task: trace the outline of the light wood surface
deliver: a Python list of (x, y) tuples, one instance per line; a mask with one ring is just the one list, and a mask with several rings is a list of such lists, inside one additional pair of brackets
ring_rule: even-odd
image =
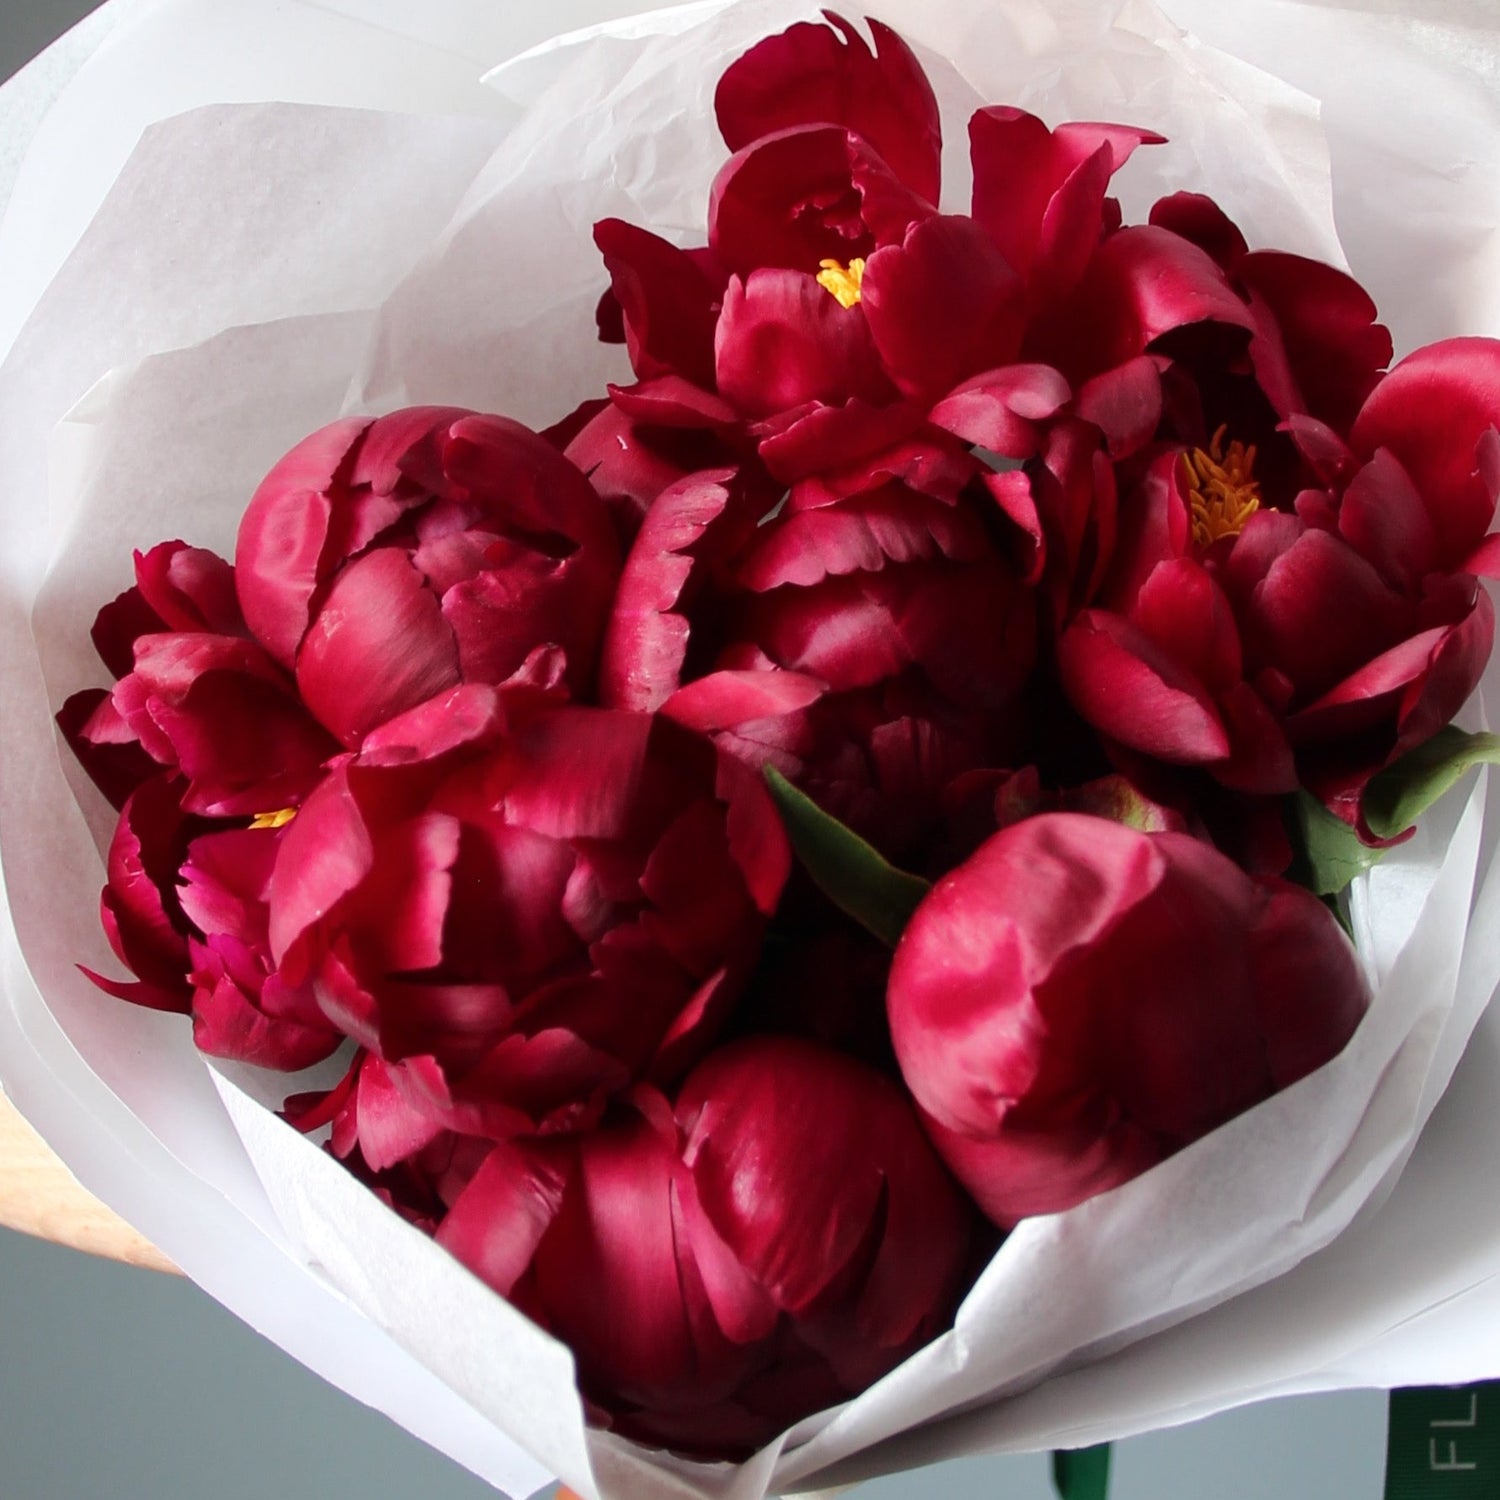
[(0, 1225), (101, 1256), (159, 1271), (176, 1272), (176, 1267), (137, 1232), (85, 1190), (6, 1099), (0, 1093)]

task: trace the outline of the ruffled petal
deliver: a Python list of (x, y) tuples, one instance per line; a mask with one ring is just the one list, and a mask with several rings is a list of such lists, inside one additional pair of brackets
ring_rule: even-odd
[(753, 417), (765, 417), (812, 402), (836, 404), (855, 398), (879, 405), (895, 397), (882, 370), (867, 320), (858, 307), (845, 308), (807, 272), (767, 268), (730, 283), (718, 325), (716, 350), (718, 386), (722, 394)]
[(941, 128), (937, 100), (915, 56), (900, 36), (875, 19), (868, 21), (877, 49), (874, 53), (848, 22), (829, 12), (828, 26), (800, 23), (752, 48), (724, 71), (714, 101), (720, 129), (730, 150), (738, 151), (763, 136), (795, 125), (842, 124), (865, 138), (914, 192), (935, 204), (941, 185)]
[(1485, 435), (1500, 424), (1500, 340), (1462, 337), (1430, 345), (1401, 360), (1371, 394), (1355, 421), (1350, 443), (1367, 460), (1379, 448), (1387, 448), (1411, 477), (1429, 510), (1443, 565), (1453, 567), (1469, 554), (1492, 527), (1497, 495), (1482, 470), (1478, 448)]
[(938, 397), (975, 373), (1010, 364), (1019, 350), (1025, 317), (1023, 284), (979, 226), (966, 217), (934, 216), (911, 226), (902, 243), (877, 250), (867, 263), (862, 284), (862, 306), (877, 349), (886, 368), (904, 393), (918, 399)]

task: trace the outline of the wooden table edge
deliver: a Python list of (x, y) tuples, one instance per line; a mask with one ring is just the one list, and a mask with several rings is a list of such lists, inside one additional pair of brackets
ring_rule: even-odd
[(69, 1170), (5, 1097), (0, 1093), (0, 1225), (85, 1252), (148, 1269), (176, 1274), (177, 1268), (145, 1238), (80, 1185)]

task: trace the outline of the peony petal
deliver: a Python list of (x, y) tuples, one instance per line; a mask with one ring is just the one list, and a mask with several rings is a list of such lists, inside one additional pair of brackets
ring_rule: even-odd
[(554, 1149), (502, 1142), (495, 1145), (472, 1180), (450, 1209), (436, 1235), (436, 1241), (502, 1296), (509, 1296), (531, 1264), (541, 1240), (557, 1216), (571, 1174), (569, 1156)]
[(374, 864), (373, 840), (345, 771), (336, 771), (316, 789), (284, 832), (271, 877), (269, 935), (272, 955), (278, 966), (284, 966), (290, 949), (364, 879)]
[(731, 537), (738, 530), (733, 475), (728, 471), (713, 471), (688, 477), (664, 491), (648, 514), (625, 564), (606, 631), (599, 674), (599, 697), (604, 706), (649, 711), (659, 707), (679, 684), (691, 630), (685, 607), (699, 547), (713, 532), (727, 528)]
[(1303, 701), (1321, 694), (1397, 640), (1411, 621), (1411, 607), (1383, 583), (1373, 567), (1341, 538), (1319, 530), (1306, 530), (1274, 559), (1241, 613), (1247, 646), (1256, 658), (1281, 669), (1296, 683)]
[(141, 597), (169, 630), (200, 631), (221, 635), (243, 635), (248, 633), (239, 605), (232, 566), (214, 553), (178, 542), (165, 542), (145, 553), (135, 553), (135, 570)]
[(1096, 376), (1085, 384), (1078, 393), (1077, 410), (1080, 417), (1098, 427), (1104, 435), (1111, 458), (1117, 461), (1138, 451), (1155, 436), (1162, 415), (1161, 360), (1156, 356), (1143, 355)]
[(1436, 559), (1436, 538), (1430, 517), (1416, 488), (1389, 450), (1381, 448), (1353, 476), (1338, 506), (1338, 531), (1378, 570), (1387, 583), (1408, 593), (1416, 593), (1422, 578), (1433, 569)]
[(787, 670), (773, 670), (714, 671), (679, 689), (661, 708), (662, 715), (701, 734), (736, 727), (752, 721), (797, 713), (820, 699), (828, 689), (815, 678)]
[(1051, 131), (1036, 117), (1009, 106), (978, 110), (970, 120), (969, 133), (974, 175), (972, 215), (999, 248), (1006, 261), (1046, 299), (1062, 295), (1075, 283), (1102, 236), (1104, 202), (1109, 180), (1140, 144), (1157, 143), (1163, 138), (1133, 127), (1072, 123)]
[(1206, 252), (1168, 232), (1148, 225), (1127, 227), (1109, 237), (1098, 250), (1074, 298), (1047, 333), (1039, 356), (1054, 364), (1076, 384), (1149, 352), (1156, 340), (1191, 325), (1208, 322), (1251, 332), (1255, 319)]
[(281, 665), (291, 668), (307, 625), (312, 597), (322, 575), (323, 556), (333, 510), (328, 492), (371, 423), (368, 418), (346, 418), (312, 435), (278, 462), (255, 492), (240, 523), (235, 562), (236, 585), (245, 619), (255, 636)]
[(736, 568), (736, 583), (757, 593), (788, 584), (811, 586), (830, 576), (879, 571), (889, 563), (905, 563), (941, 557), (970, 562), (988, 554), (991, 543), (978, 515), (968, 507), (954, 507), (891, 483), (833, 506), (785, 513), (762, 527)]
[(759, 443), (759, 455), (772, 475), (788, 485), (816, 473), (853, 466), (911, 438), (924, 427), (926, 416), (919, 406), (904, 402), (888, 406), (873, 406), (856, 398), (838, 406), (817, 406)]
[(66, 744), (97, 788), (117, 811), (141, 783), (160, 772), (160, 765), (145, 751), (114, 704), (111, 695), (103, 689), (88, 689), (70, 696), (54, 718)]
[(756, 45), (728, 67), (720, 79), (714, 99), (719, 126), (730, 151), (739, 151), (761, 137), (791, 126), (831, 123), (844, 126), (864, 137), (913, 191), (935, 204), (941, 185), (941, 126), (936, 98), (914, 54), (897, 34), (875, 19), (868, 21), (877, 49), (874, 54), (852, 26), (836, 15), (825, 13), (830, 26), (801, 23)]
[(1209, 572), (1194, 559), (1183, 557), (1161, 561), (1142, 583), (1129, 618), (1167, 654), (1213, 694), (1226, 692), (1241, 680), (1242, 664), (1239, 636), (1228, 600)]
[(192, 999), (193, 1039), (198, 1049), (206, 1054), (284, 1072), (298, 1072), (332, 1055), (344, 1039), (329, 1026), (304, 1025), (298, 1021), (273, 1018), (265, 1014), (227, 973), (220, 973), (211, 984), (205, 982), (211, 977), (200, 963), (194, 976), (197, 983)]
[(716, 287), (693, 257), (660, 237), (616, 219), (604, 219), (594, 226), (594, 239), (603, 256), (623, 317), (624, 333), (633, 369), (641, 380), (672, 372), (710, 389), (714, 378), (713, 348), (717, 306), (722, 294), (722, 285)]
[(1453, 567), (1476, 546), (1493, 524), (1496, 495), (1481, 471), (1478, 447), (1485, 435), (1500, 424), (1500, 340), (1460, 337), (1421, 348), (1398, 363), (1369, 397), (1354, 423), (1350, 443), (1362, 457), (1369, 458), (1377, 448), (1388, 448), (1414, 482), (1429, 509), (1443, 565)]
[(1018, 459), (1030, 458), (1041, 444), (1036, 425), (1052, 417), (1073, 397), (1067, 381), (1049, 366), (1021, 364), (984, 372), (961, 383), (933, 406), (929, 419), (937, 426), (998, 455)]
[(892, 1085), (854, 1061), (787, 1037), (721, 1048), (688, 1078), (678, 1096), (678, 1117), (687, 1136), (684, 1155), (704, 1211), (715, 1230), (780, 1307), (795, 1314), (805, 1310), (837, 1279), (865, 1240), (883, 1196), (883, 1160), (872, 1144), (885, 1124), (883, 1112), (904, 1108)]
[(305, 635), (297, 659), (297, 684), (308, 707), (347, 747), (357, 747), (365, 734), (397, 715), (456, 685), (460, 679), (456, 640), (437, 599), (403, 550), (379, 547), (340, 571)]
[(1271, 894), (1258, 919), (1252, 953), (1252, 991), (1255, 996), (1268, 1064), (1276, 1087), (1284, 1088), (1326, 1064), (1347, 1045), (1369, 1004), (1369, 994), (1357, 956), (1326, 907), (1304, 889), (1274, 881)]
[(845, 308), (809, 274), (793, 270), (763, 269), (730, 282), (718, 324), (716, 350), (718, 387), (724, 396), (753, 417), (763, 417), (811, 402), (838, 403), (855, 398), (879, 405), (895, 397), (882, 371), (867, 321), (859, 307)]
[(1175, 764), (1198, 765), (1222, 760), (1230, 754), (1230, 740), (1210, 695), (1187, 670), (1136, 627), (1118, 615), (1090, 609), (1079, 616), (1058, 642), (1059, 670), (1070, 702), (1094, 727), (1127, 746)]
[(1270, 309), (1306, 411), (1340, 431), (1346, 431), (1390, 361), (1394, 347), (1388, 330), (1376, 321), (1377, 309), (1367, 292), (1347, 273), (1318, 261), (1281, 252), (1261, 251), (1245, 255), (1234, 267), (1234, 277)]
[(732, 156), (716, 177), (709, 196), (709, 240), (714, 254), (734, 275), (745, 278), (759, 268), (781, 268), (813, 274), (825, 258), (845, 264), (856, 258), (867, 258), (879, 245), (899, 242), (910, 224), (934, 212), (931, 202), (905, 184), (862, 137), (837, 125), (815, 124), (765, 134)]
[(868, 260), (862, 284), (862, 305), (871, 335), (884, 365), (904, 393), (919, 400), (938, 397), (972, 375), (1011, 363), (1019, 350), (1025, 317), (1023, 284), (980, 227), (965, 217), (935, 215), (912, 225), (901, 244), (878, 249)]
[(101, 917), (113, 951), (142, 982), (172, 1000), (170, 1006), (152, 999), (152, 1008), (187, 1009), (189, 990), (186, 976), (189, 958), (184, 919), (177, 901), (176, 882), (186, 854), (190, 826), (179, 804), (178, 788), (168, 776), (158, 776), (137, 787), (125, 804), (111, 840), (107, 861), (107, 885), (101, 897)]
[(1226, 271), (1232, 271), (1249, 249), (1243, 235), (1215, 201), (1205, 195), (1191, 192), (1178, 192), (1158, 200), (1150, 211), (1148, 223), (1168, 230), (1192, 242), (1207, 253)]

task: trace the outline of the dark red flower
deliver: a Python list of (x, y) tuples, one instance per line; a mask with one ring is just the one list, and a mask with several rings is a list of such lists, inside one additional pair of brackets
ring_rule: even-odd
[[(1115, 744), (1168, 763), (1202, 767), (1225, 786), (1264, 795), (1306, 785), (1340, 816), (1363, 830), (1359, 802), (1370, 777), (1450, 722), (1476, 685), (1492, 645), (1493, 611), (1473, 572), (1496, 570), (1500, 555), (1488, 534), (1500, 488), (1500, 343), (1469, 339), (1420, 351), (1376, 383), (1347, 437), (1306, 413), (1286, 423), (1309, 482), (1294, 494), (1257, 472), (1255, 450), (1239, 442), (1155, 457), (1122, 504), (1112, 560), (1094, 606), (1076, 617), (1058, 645), (1062, 681), (1075, 708)], [(1343, 396), (1368, 384), (1365, 361), (1350, 358), (1341, 368), (1362, 371)]]
[(257, 490), (240, 525), (235, 579), (250, 629), (280, 665), (295, 672), (299, 692), (313, 714), (350, 748), (385, 721), (463, 682), (497, 683), (530, 670), (541, 647), (561, 651), (571, 691), (587, 695), (618, 565), (617, 541), (600, 500), (576, 469), (539, 436), (506, 419), (447, 408), (415, 408), (382, 418), (347, 418), (311, 436), (280, 461)]
[(725, 748), (754, 767), (773, 763), (832, 811), (896, 854), (934, 819), (942, 789), (955, 775), (979, 765), (1003, 763), (1026, 736), (1021, 700), (1034, 660), (1034, 605), (995, 535), (999, 525), (969, 494), (940, 501), (897, 482), (801, 505), (798, 494), (768, 513), (763, 492), (723, 472), (693, 476), (664, 491), (649, 513), (625, 567), (607, 637), (599, 683), (606, 704), (662, 711), (697, 732), (715, 735)]
[(286, 1071), (296, 1071), (330, 1055), (343, 1037), (318, 1009), (310, 988), (286, 984), (269, 956), (268, 881), (282, 834), (280, 825), (222, 829), (183, 810), (180, 781), (166, 773), (141, 783), (125, 804), (109, 851), (107, 884), (100, 903), (103, 926), (115, 953), (137, 978), (124, 983), (84, 970), (99, 987), (115, 997), (151, 1008), (192, 1013), (195, 1044), (206, 1053)]
[(299, 803), (340, 747), (303, 707), (294, 681), (249, 634), (236, 599), (233, 569), (214, 554), (170, 541), (136, 557), (137, 584), (101, 610), (92, 633), (100, 655), (120, 679), (111, 691), (93, 690), (72, 697), (57, 717), (80, 760), (115, 803), (164, 766), (182, 776), (177, 793), (182, 811), (220, 818), (258, 817)]
[(997, 106), (976, 111), (969, 125), (973, 180), (972, 219), (990, 238), (1013, 271), (1026, 283), (1029, 304), (1041, 313), (1074, 291), (1106, 233), (1119, 225), (1118, 207), (1107, 199), (1108, 182), (1141, 144), (1161, 144), (1164, 138), (1152, 132), (1119, 125), (1070, 122), (1050, 131), (1041, 120), (1019, 109)]
[(1146, 834), (1095, 817), (1055, 812), (1028, 819), (1002, 831), (937, 886), (917, 910), (897, 949), (887, 995), (893, 1039), (905, 1078), (947, 1163), (997, 1224), (1061, 1210), (1120, 1183), (1330, 1060), (1349, 1040), (1368, 1002), (1357, 958), (1330, 912), (1310, 893), (1281, 881), (1252, 879), (1209, 845), (1181, 833)]
[(650, 1089), (632, 1095), (637, 1114), (581, 1136), (499, 1145), (441, 1224), (439, 1243), (574, 1349), (583, 1389), (626, 1435), (714, 1456), (742, 1455), (803, 1415), (852, 1396), (937, 1333), (951, 1314), (970, 1245), (974, 1217), (940, 1165), (899, 1087), (861, 1064), (803, 1041), (759, 1037), (714, 1052), (683, 1084), (675, 1111)]
[(443, 1127), (497, 1138), (540, 1125), (569, 1124), (598, 1112), (610, 1094), (638, 1078), (673, 1079), (713, 1036), (756, 960), (764, 919), (776, 904), (790, 859), (767, 796), (755, 777), (678, 727), (651, 715), (521, 701), (472, 684), (368, 735), (362, 755), (332, 772), (287, 827), (270, 883), (270, 947), (283, 974), (312, 986), (325, 1017), (390, 1066), (392, 1085)]

